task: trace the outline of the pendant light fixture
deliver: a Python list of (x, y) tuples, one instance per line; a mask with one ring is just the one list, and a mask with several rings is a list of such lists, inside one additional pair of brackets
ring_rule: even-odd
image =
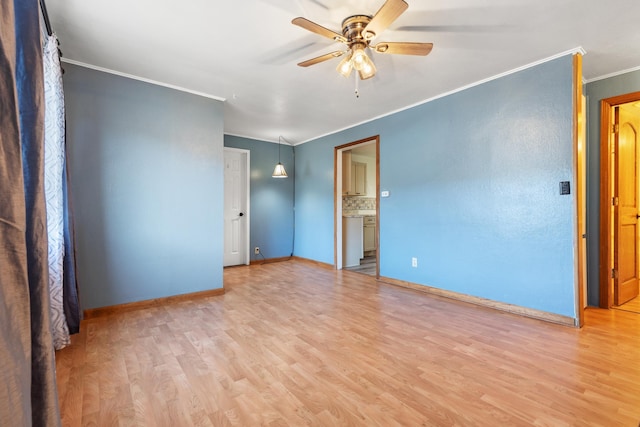
[(272, 176), (274, 178), (287, 178), (288, 176), (284, 167), (280, 160), (280, 143), (282, 138), (283, 140), (282, 136), (279, 136), (278, 145), (278, 162), (274, 169)]

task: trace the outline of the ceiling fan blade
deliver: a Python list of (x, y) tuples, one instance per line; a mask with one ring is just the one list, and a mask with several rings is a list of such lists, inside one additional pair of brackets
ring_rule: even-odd
[(377, 44), (374, 48), (376, 52), (380, 53), (391, 54), (418, 55), (425, 56), (429, 54), (433, 47), (433, 43), (398, 42), (383, 42)]
[(387, 28), (394, 21), (408, 8), (408, 4), (403, 0), (387, 0), (374, 16), (367, 26), (364, 28), (363, 34), (371, 33), (365, 37), (371, 39), (378, 35)]
[(307, 30), (339, 42), (346, 43), (346, 38), (339, 34), (322, 26), (302, 17), (297, 17), (292, 20), (291, 23)]
[(330, 59), (342, 56), (346, 51), (335, 51), (318, 57), (307, 60), (297, 64), (297, 65), (302, 67), (306, 67), (322, 62), (326, 61)]

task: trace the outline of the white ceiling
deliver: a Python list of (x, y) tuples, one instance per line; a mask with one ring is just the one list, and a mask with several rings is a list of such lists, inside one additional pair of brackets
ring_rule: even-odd
[(408, 0), (409, 9), (378, 37), (376, 41), (401, 41), (434, 42), (434, 49), (428, 57), (371, 54), (379, 72), (374, 78), (360, 83), (360, 99), (354, 96), (354, 80), (342, 78), (335, 70), (339, 60), (335, 59), (307, 68), (297, 67), (298, 62), (339, 49), (344, 46), (290, 24), (293, 17), (302, 16), (338, 32), (343, 18), (355, 14), (375, 14), (385, 0), (109, 0), (46, 0), (52, 25), (60, 40), (64, 60), (140, 78), (225, 100), (225, 133), (277, 142), (279, 134), (296, 144), (379, 117), (497, 75), (579, 48), (584, 49), (583, 75), (587, 81), (611, 74), (640, 67), (640, 0)]

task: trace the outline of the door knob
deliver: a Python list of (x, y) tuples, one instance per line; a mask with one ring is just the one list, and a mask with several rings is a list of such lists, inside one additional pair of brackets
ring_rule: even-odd
[(244, 216), (244, 213), (240, 212), (239, 215), (240, 217)]

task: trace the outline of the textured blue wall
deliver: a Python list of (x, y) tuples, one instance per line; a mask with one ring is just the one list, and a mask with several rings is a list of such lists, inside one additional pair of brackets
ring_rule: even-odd
[[(392, 197), (381, 200), (381, 275), (575, 317), (573, 241), (575, 198), (558, 194), (558, 181), (572, 180), (571, 95), (571, 60), (569, 56), (296, 147), (296, 255), (333, 264), (333, 147), (377, 134), (381, 135), (381, 185)], [(72, 189), (75, 198), (79, 272), (84, 309), (219, 287), (222, 283), (222, 106), (219, 102), (69, 65), (65, 77), (68, 113)], [(260, 246), (267, 257), (290, 255), (293, 180), (270, 179), (277, 152), (274, 144), (226, 136), (225, 145), (251, 150), (251, 247)], [(283, 146), (283, 162), (291, 174), (292, 151)], [(410, 268), (411, 256), (419, 259), (418, 269)]]
[[(380, 199), (380, 274), (385, 276), (572, 317), (576, 317), (574, 268), (575, 196), (559, 196), (559, 181), (573, 181), (572, 116), (572, 56), (566, 56), (375, 121), (295, 147), (298, 176), (296, 182), (296, 255), (333, 264), (333, 147), (370, 136), (380, 134), (380, 169), (381, 189), (390, 191), (391, 197)], [(418, 268), (411, 268), (411, 257), (418, 257)]]
[(296, 177), (295, 200), (296, 207), (295, 218), (296, 224), (295, 255), (334, 265), (334, 171), (333, 167), (334, 157), (333, 147), (341, 144), (339, 139), (327, 138), (303, 144), (296, 147)]
[(253, 255), (253, 248), (260, 247), (261, 252), (266, 259), (290, 256), (293, 250), (293, 200), (294, 178), (293, 146), (281, 144), (280, 149), (280, 157), (289, 177), (285, 179), (276, 179), (272, 178), (273, 169), (278, 161), (278, 148), (277, 144), (234, 136), (224, 135), (224, 146), (250, 150), (250, 238), (251, 258), (259, 261), (263, 258)]
[(588, 301), (589, 305), (599, 306), (599, 231), (600, 215), (599, 210), (600, 188), (600, 100), (633, 92), (640, 91), (640, 71), (635, 71), (617, 76), (588, 83), (585, 88), (585, 94), (588, 100), (587, 111), (588, 122), (587, 139), (587, 267)]
[(84, 309), (212, 289), (222, 287), (223, 221), (223, 106), (221, 102), (65, 63), (64, 81), (67, 112), (68, 147), (70, 162), (70, 179), (75, 215), (78, 273), (81, 301)]

